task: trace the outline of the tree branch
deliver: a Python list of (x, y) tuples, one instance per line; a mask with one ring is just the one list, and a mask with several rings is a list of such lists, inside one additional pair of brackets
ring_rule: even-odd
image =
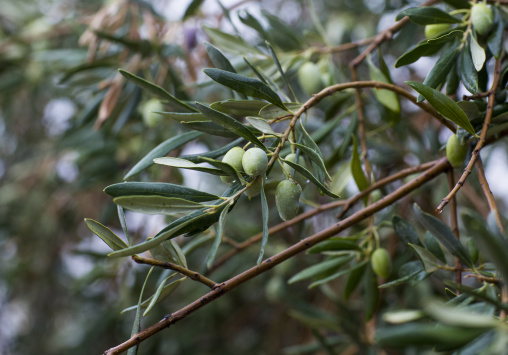
[(205, 295), (146, 329), (134, 335), (127, 341), (117, 346), (106, 351), (106, 355), (118, 354), (140, 343), (150, 337), (191, 314), (205, 305), (222, 296), (236, 287), (257, 276), (269, 270), (284, 261), (320, 242), (327, 239), (352, 226), (360, 222), (397, 201), (425, 183), (433, 179), (440, 174), (450, 168), (446, 158), (441, 158), (432, 167), (410, 182), (404, 185), (375, 203), (355, 213), (349, 217), (322, 231), (302, 240), (278, 254), (265, 260), (259, 265), (255, 266), (217, 286)]
[(476, 170), (478, 175), (481, 188), (483, 192), (488, 203), (489, 209), (494, 213), (498, 226), (503, 234), (505, 233), (504, 230), (499, 213), (496, 202), (492, 193), (490, 189), (489, 184), (486, 178), (481, 157), (479, 155), (476, 165)]

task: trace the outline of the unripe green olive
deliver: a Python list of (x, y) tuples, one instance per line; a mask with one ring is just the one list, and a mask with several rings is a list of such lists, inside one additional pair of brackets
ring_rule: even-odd
[(247, 150), (243, 156), (242, 161), (243, 170), (250, 176), (258, 176), (262, 174), (267, 170), (268, 164), (268, 158), (266, 152), (259, 148), (252, 148)]
[(446, 31), (450, 29), (450, 24), (428, 24), (430, 25), (426, 25), (424, 30), (425, 36), (427, 39), (431, 39), (436, 37), (441, 33)]
[(453, 168), (459, 168), (462, 164), (466, 156), (468, 147), (466, 144), (461, 144), (457, 136), (454, 134), (447, 140), (446, 151), (446, 155), (448, 160), (450, 164)]
[(276, 191), (276, 203), (277, 209), (282, 220), (286, 221), (291, 219), (295, 217), (298, 213), (299, 207), (298, 201), (302, 192), (300, 185), (292, 180), (283, 180), (278, 184)]
[(305, 92), (310, 95), (318, 92), (323, 89), (324, 85), (321, 79), (321, 73), (318, 66), (312, 62), (306, 62), (299, 68), (298, 73), (298, 77), (300, 84)]
[(255, 182), (245, 191), (245, 195), (246, 195), (249, 197), (254, 197), (260, 194), (262, 186), (262, 180), (260, 179)]
[(476, 32), (481, 35), (485, 35), (491, 30), (493, 23), (493, 13), (491, 8), (484, 3), (477, 3), (472, 6), (471, 11), (471, 18), (472, 24)]
[[(228, 151), (224, 156), (222, 160), (222, 162), (228, 163), (229, 165), (233, 166), (236, 170), (240, 171), (243, 170), (242, 163), (242, 159), (245, 152), (242, 148), (238, 147), (234, 147)], [(230, 176), (221, 176), (221, 180), (225, 183), (231, 183), (235, 180), (234, 177)]]
[[(302, 175), (301, 173), (297, 172), (294, 173), (294, 178), (302, 188), (305, 187), (305, 186), (307, 182), (307, 178)], [(288, 160), (292, 162), (295, 162), (296, 156), (296, 154), (292, 153), (285, 157), (285, 160)], [(295, 169), (291, 167), (286, 163), (283, 164), (285, 170), (291, 175)], [(306, 167), (305, 161), (301, 155), (300, 156), (298, 162), (298, 164), (304, 167)]]
[(159, 111), (163, 111), (163, 105), (159, 100), (154, 98), (147, 101), (142, 107), (142, 116), (144, 124), (149, 127), (153, 127), (157, 125), (161, 121), (162, 117), (161, 115), (154, 112)]
[(391, 270), (392, 266), (390, 257), (386, 249), (382, 248), (377, 248), (371, 255), (371, 260), (370, 258), (372, 268), (375, 274), (383, 278), (387, 278), (391, 274)]

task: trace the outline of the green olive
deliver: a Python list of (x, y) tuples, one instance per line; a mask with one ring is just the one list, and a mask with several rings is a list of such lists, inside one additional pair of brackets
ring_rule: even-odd
[[(297, 172), (294, 173), (294, 178), (302, 188), (305, 187), (305, 186), (307, 182), (307, 178), (302, 175), (301, 173)], [(283, 164), (285, 170), (291, 175), (295, 169), (291, 167), (286, 163)], [(292, 153), (285, 157), (285, 160), (288, 160), (292, 162), (295, 162), (296, 154)], [(298, 164), (306, 168), (306, 166), (305, 161), (301, 155), (300, 156), (298, 162)]]
[[(241, 171), (243, 170), (242, 163), (242, 159), (245, 152), (242, 148), (238, 147), (234, 147), (228, 151), (224, 156), (222, 160), (222, 162), (228, 163), (229, 165), (233, 166), (236, 170)], [(230, 176), (221, 176), (221, 180), (225, 183), (231, 183), (235, 180), (234, 177)]]
[(251, 198), (257, 196), (259, 193), (260, 195), (261, 189), (263, 184), (261, 179), (260, 179), (255, 182), (245, 191), (245, 195)]
[(318, 92), (323, 89), (324, 86), (321, 77), (321, 73), (318, 66), (312, 62), (306, 62), (299, 68), (298, 73), (298, 77), (300, 84), (305, 92), (310, 95)]
[(443, 32), (444, 32), (450, 29), (450, 24), (429, 24), (431, 25), (426, 25), (424, 30), (425, 36), (427, 39), (431, 39), (436, 37)]
[(292, 180), (282, 180), (278, 185), (276, 191), (276, 203), (277, 209), (282, 220), (286, 221), (294, 218), (298, 214), (299, 206), (298, 202), (302, 191), (300, 185)]
[(466, 156), (468, 147), (466, 144), (461, 144), (457, 136), (454, 134), (447, 140), (446, 151), (446, 155), (448, 160), (450, 164), (453, 168), (459, 168), (462, 164)]
[(471, 11), (471, 18), (472, 24), (476, 32), (481, 35), (485, 35), (491, 30), (493, 23), (493, 13), (491, 8), (484, 3), (477, 3), (472, 6)]
[(149, 127), (153, 127), (160, 123), (162, 118), (163, 117), (159, 114), (155, 112), (159, 111), (163, 111), (163, 106), (161, 102), (157, 99), (149, 99), (142, 107), (142, 116), (144, 124)]
[(268, 158), (266, 152), (259, 148), (252, 148), (247, 150), (243, 156), (242, 161), (243, 170), (250, 176), (258, 176), (262, 174), (267, 170), (268, 164)]
[(391, 273), (391, 260), (389, 255), (386, 249), (382, 248), (377, 248), (371, 255), (371, 260), (370, 258), (372, 268), (375, 274), (383, 278), (387, 278)]

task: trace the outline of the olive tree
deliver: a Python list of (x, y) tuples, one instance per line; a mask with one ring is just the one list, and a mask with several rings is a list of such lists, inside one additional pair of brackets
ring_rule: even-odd
[[(87, 57), (59, 78), (84, 103), (73, 127), (65, 134), (66, 143), (82, 151), (80, 182), (108, 195), (107, 214), (85, 220), (86, 226), (112, 249), (107, 255), (98, 255), (120, 281), (112, 297), (125, 312), (114, 320), (127, 319), (131, 324), (131, 334), (119, 327), (124, 342), (110, 345), (105, 354), (154, 352), (162, 341), (154, 335), (161, 333), (177, 344), (178, 328), (188, 324), (196, 351), (211, 351), (197, 343), (215, 329), (186, 316), (208, 312), (207, 323), (231, 322), (252, 310), (261, 317), (282, 340), (268, 344), (266, 332), (249, 345), (248, 334), (215, 332), (212, 336), (238, 343), (243, 352), (263, 351), (292, 354), (325, 352), (330, 353), (424, 353), (430, 349), (459, 354), (502, 353), (508, 348), (506, 327), (508, 251), (503, 214), (505, 202), (494, 199), (484, 168), (500, 162), (489, 159), (494, 149), (507, 149), (504, 137), (508, 131), (506, 93), (505, 25), (508, 14), (504, 1), (473, 2), (454, 0), (400, 3), (382, 2), (359, 4), (328, 1), (240, 2), (229, 7), (219, 1), (220, 16), (209, 16), (206, 1), (191, 1), (180, 20), (167, 25), (160, 8), (144, 1), (111, 1), (93, 15), (79, 42), (87, 48)], [(142, 214), (164, 217), (143, 219), (150, 225), (133, 230), (131, 220)], [(280, 313), (265, 311), (279, 309), (293, 320), (278, 324)], [(294, 327), (284, 331), (279, 325)]]

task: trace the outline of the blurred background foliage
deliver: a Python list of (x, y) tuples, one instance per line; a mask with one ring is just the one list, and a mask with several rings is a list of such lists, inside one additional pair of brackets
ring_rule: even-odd
[[(116, 208), (102, 190), (105, 186), (121, 181), (128, 170), (159, 143), (186, 130), (170, 119), (142, 114), (152, 97), (118, 75), (117, 68), (140, 73), (180, 99), (210, 102), (230, 98), (228, 90), (220, 90), (205, 79), (200, 69), (212, 66), (202, 42), (206, 40), (220, 46), (233, 62), (248, 71), (241, 57), (248, 52), (259, 67), (271, 60), (266, 51), (255, 53), (265, 42), (249, 25), (255, 27), (251, 13), (261, 20), (264, 30), (279, 54), (287, 51), (298, 64), (308, 59), (333, 67), (327, 84), (348, 81), (347, 63), (359, 53), (357, 49), (334, 55), (320, 55), (323, 34), (329, 46), (367, 38), (391, 24), (401, 7), (420, 3), (400, 0), (352, 1), (314, 0), (315, 21), (307, 1), (214, 1), (194, 2), (165, 0), (58, 1), (54, 0), (0, 1), (0, 251), (0, 354), (96, 354), (127, 339), (135, 314), (119, 312), (136, 303), (148, 268), (128, 260), (103, 258), (109, 249), (84, 226), (83, 217), (89, 217), (120, 231)], [(319, 257), (300, 255), (245, 285), (141, 345), (140, 354), (274, 354), (325, 353), (320, 342), (330, 331), (342, 351), (348, 349), (352, 339), (363, 342), (363, 300), (354, 295), (346, 306), (338, 290), (343, 288), (341, 280), (311, 292), (301, 283), (287, 285), (287, 280), (305, 265), (312, 265)], [(410, 159), (413, 164), (441, 156), (440, 149), (445, 140), (436, 133), (435, 126), (420, 116), (399, 125), (392, 132), (374, 131), (387, 111), (374, 100), (365, 108), (369, 119), (371, 158), (381, 176), (390, 174)], [(227, 237), (239, 242), (260, 231), (260, 210), (245, 203), (236, 208), (229, 219)], [(193, 179), (184, 173), (155, 166), (140, 175), (139, 180), (168, 181), (215, 191), (223, 189), (217, 177)], [(324, 225), (334, 222), (333, 210), (286, 231), (270, 243), (265, 255), (272, 255)], [(443, 292), (428, 279), (412, 287), (389, 289), (383, 307), (416, 305), (429, 294)], [(202, 295), (207, 288), (191, 282), (178, 290), (142, 321), (146, 326)], [(383, 46), (385, 60), (391, 68), (396, 58), (424, 34), (421, 28), (411, 23), (389, 46)], [(258, 248), (252, 248), (214, 272), (213, 278), (221, 281), (255, 264)], [(148, 218), (131, 213), (127, 221), (136, 238), (156, 233), (165, 221), (159, 216)], [(438, 185), (423, 187), (414, 198), (423, 209), (432, 208), (446, 192), (445, 179), (440, 177)], [(315, 129), (336, 116), (340, 99), (324, 101), (308, 124)], [(210, 136), (174, 155), (220, 148), (230, 140)], [(329, 141), (330, 149), (323, 149), (331, 164), (343, 163), (349, 154), (347, 142), (341, 151)], [(402, 68), (394, 78), (396, 82), (425, 76), (425, 67)], [(397, 212), (404, 216), (408, 204), (403, 202), (376, 216), (377, 225)], [(469, 186), (461, 199), (465, 206), (481, 200), (478, 186)], [(189, 263), (202, 270), (205, 251), (198, 250), (190, 255)], [(346, 118), (335, 133), (345, 136), (355, 120)], [(246, 47), (215, 29), (221, 29), (226, 33), (241, 33)], [(389, 250), (398, 248), (392, 230), (388, 231)], [(395, 261), (396, 268), (408, 259), (402, 253)], [(296, 83), (298, 97), (303, 100), (308, 96)], [(296, 70), (289, 70), (290, 81), (297, 82)], [(484, 216), (488, 208), (480, 202), (476, 206)], [(305, 198), (320, 199), (316, 193), (309, 191)], [(155, 276), (148, 287), (157, 287)], [(361, 226), (348, 233), (361, 233)]]

